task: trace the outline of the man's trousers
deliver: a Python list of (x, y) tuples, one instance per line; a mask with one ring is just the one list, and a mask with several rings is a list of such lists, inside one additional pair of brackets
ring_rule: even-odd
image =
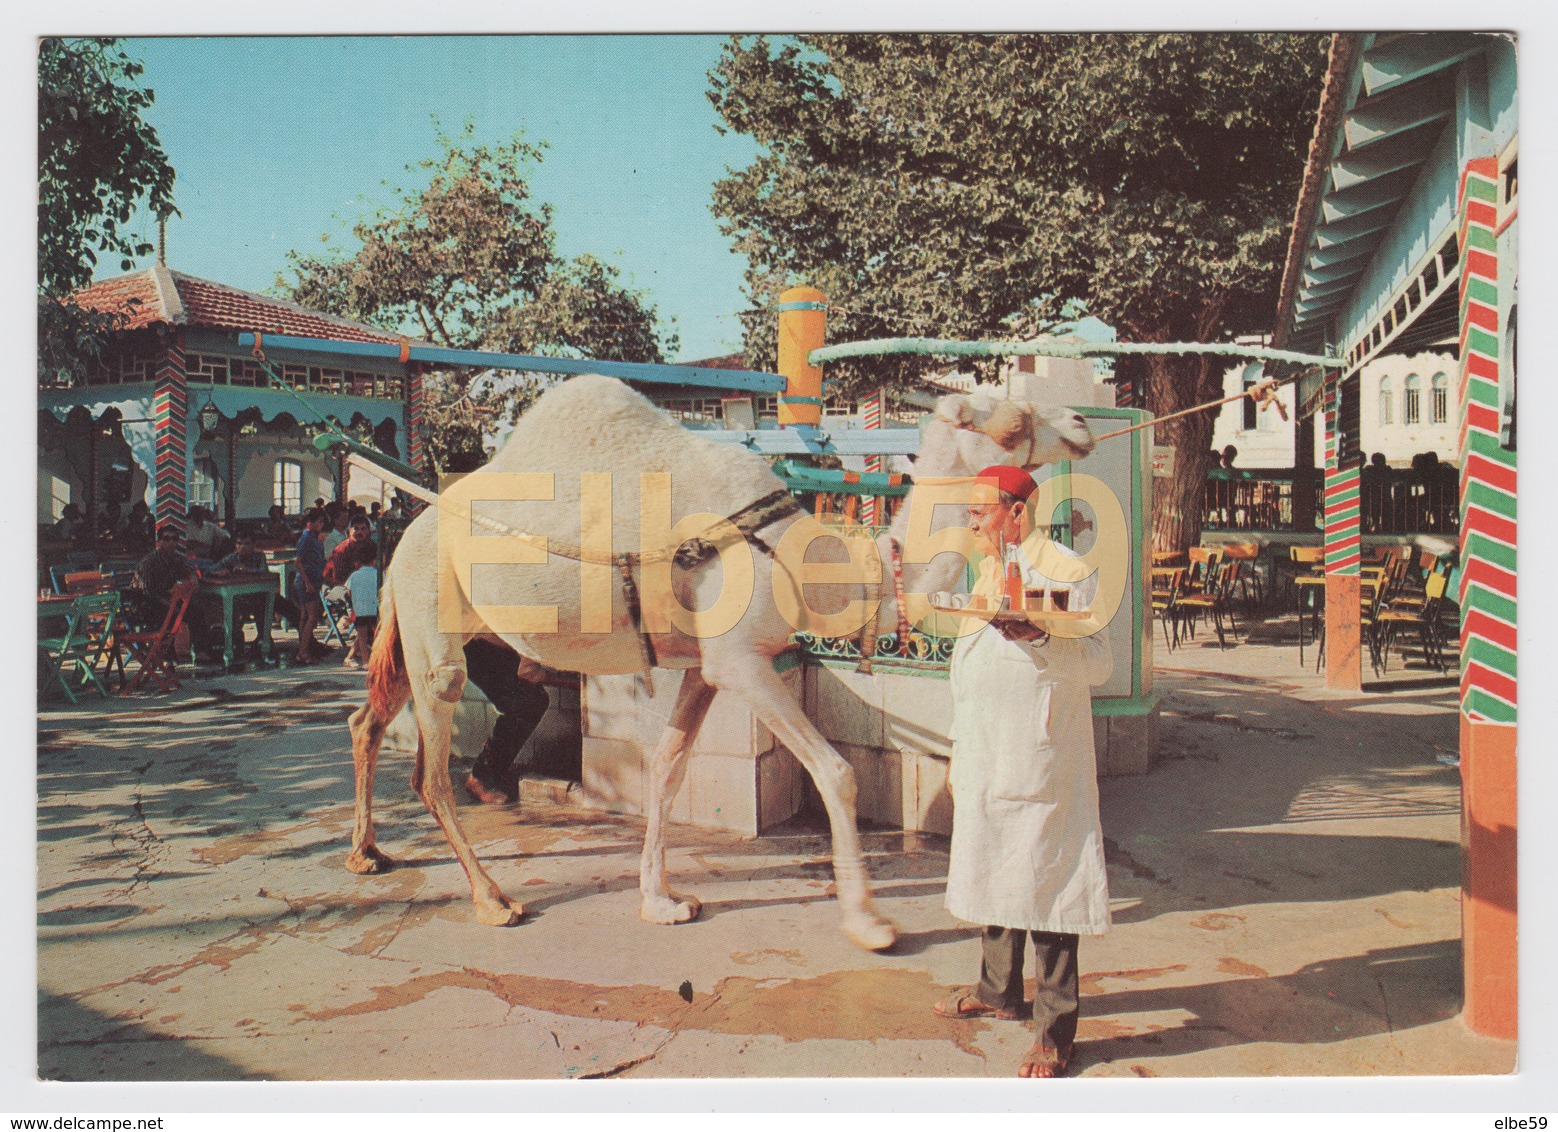
[(1042, 1045), (1062, 1051), (1073, 1045), (1079, 1016), (1078, 935), (988, 926), (984, 928), (980, 982), (974, 996), (985, 1005), (999, 1009), (1020, 1010), (1025, 1000), (1023, 972), (1026, 940), (1032, 936), (1036, 958), (1036, 986), (1033, 1013), (1034, 1028)]

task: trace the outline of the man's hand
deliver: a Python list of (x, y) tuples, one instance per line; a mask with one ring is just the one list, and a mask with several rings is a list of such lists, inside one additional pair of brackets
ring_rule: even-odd
[(1027, 643), (1041, 643), (1049, 637), (1047, 631), (1025, 620), (998, 620), (993, 623), (998, 632), (1008, 640)]

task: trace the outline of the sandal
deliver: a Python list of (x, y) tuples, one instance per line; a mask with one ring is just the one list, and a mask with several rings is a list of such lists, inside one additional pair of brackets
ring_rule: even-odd
[(933, 1010), (938, 1016), (951, 1019), (967, 1019), (991, 1017), (1005, 1021), (1016, 1021), (1019, 1016), (1016, 1010), (991, 1007), (978, 1000), (970, 989), (956, 992), (945, 999), (934, 1003)]
[(1042, 1078), (1049, 1079), (1064, 1076), (1075, 1046), (1069, 1046), (1059, 1049), (1044, 1046), (1041, 1042), (1036, 1042), (1025, 1055), (1018, 1072), (1019, 1078)]

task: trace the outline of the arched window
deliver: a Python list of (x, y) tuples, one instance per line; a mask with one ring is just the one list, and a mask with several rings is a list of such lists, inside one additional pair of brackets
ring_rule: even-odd
[(1382, 427), (1393, 425), (1393, 391), (1390, 379), (1386, 378), (1381, 380), (1379, 387), (1378, 416), (1378, 425)]
[(1406, 425), (1415, 425), (1421, 422), (1420, 388), (1422, 380), (1415, 374), (1410, 374), (1405, 378), (1404, 387), (1404, 405), (1403, 420)]
[(282, 507), (286, 515), (299, 515), (302, 510), (302, 466), (300, 462), (290, 459), (278, 459), (274, 465), (273, 488), (273, 503)]
[(1448, 424), (1448, 390), (1449, 380), (1445, 373), (1441, 372), (1434, 375), (1431, 381), (1431, 419), (1434, 424)]

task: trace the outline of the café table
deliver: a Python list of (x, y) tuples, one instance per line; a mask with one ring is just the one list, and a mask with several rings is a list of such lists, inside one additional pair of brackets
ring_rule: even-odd
[(202, 580), (201, 590), (220, 599), (222, 605), (223, 661), (225, 666), (232, 667), (235, 658), (234, 625), (234, 612), (236, 599), (253, 594), (264, 597), (264, 612), (257, 617), (258, 642), (264, 658), (268, 661), (272, 655), (272, 642), (271, 631), (275, 599), (278, 593), (276, 576), (273, 572), (266, 575), (241, 575), (222, 579)]

